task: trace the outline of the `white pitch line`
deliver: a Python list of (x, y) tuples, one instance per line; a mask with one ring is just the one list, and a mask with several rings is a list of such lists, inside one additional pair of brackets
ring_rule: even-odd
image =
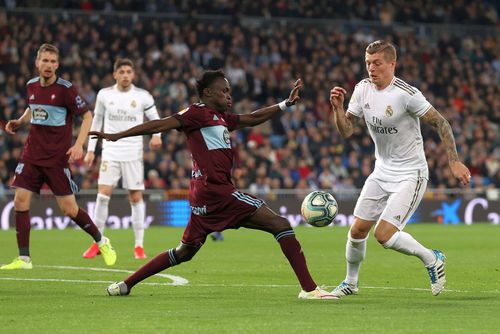
[[(89, 280), (79, 280), (51, 278), (29, 278), (7, 277), (0, 277), (0, 281), (27, 281), (46, 282), (69, 283), (78, 283), (101, 284), (106, 284), (113, 283), (113, 281)], [(184, 286), (199, 287), (253, 287), (276, 288), (284, 288), (297, 287), (297, 285), (259, 284), (184, 284)], [(383, 290), (390, 290), (429, 291), (429, 289), (421, 288), (390, 287), (361, 286), (360, 288)], [(445, 289), (444, 292), (461, 293), (491, 293), (496, 294), (500, 293), (499, 290), (476, 291), (462, 290)], [(164, 283), (142, 282), (141, 285), (158, 286), (171, 286), (175, 284), (171, 283)]]
[[(0, 277), (0, 280), (9, 281), (25, 281), (46, 282), (69, 283), (87, 283), (108, 284), (112, 283), (115, 281), (110, 281), (88, 280), (75, 280), (65, 279), (47, 278), (43, 279), (33, 278), (25, 278), (5, 277)], [(171, 286), (175, 284), (171, 283), (156, 283), (144, 282), (140, 284), (148, 285), (152, 285)]]
[[(48, 268), (62, 269), (73, 270), (82, 270), (95, 271), (114, 272), (131, 273), (135, 272), (131, 270), (120, 269), (104, 268), (88, 267), (66, 266), (42, 265), (37, 265), (37, 267)], [(166, 278), (172, 280), (172, 283), (163, 283), (160, 285), (175, 285), (175, 286), (188, 284), (189, 282), (188, 280), (182, 277), (168, 274), (157, 273), (155, 276)]]
[[(186, 285), (196, 287), (272, 287), (270, 288), (296, 287), (296, 285), (259, 284), (190, 284), (188, 280), (182, 277), (168, 274), (163, 274), (159, 273), (154, 276), (156, 276), (172, 280), (172, 283), (164, 283), (142, 282), (141, 285), (162, 286), (181, 286)], [(113, 281), (65, 279), (53, 278), (29, 278), (7, 277), (0, 277), (0, 280), (9, 281), (25, 281), (48, 282), (75, 283), (87, 283), (96, 284), (113, 283)], [(49, 265), (38, 265), (35, 267), (74, 270), (83, 270), (94, 271), (111, 272), (132, 273), (135, 271), (123, 269), (102, 268), (94, 267), (62, 266)], [(359, 287), (361, 288), (383, 290), (393, 290), (426, 291), (430, 290), (426, 288), (389, 287), (365, 286)], [(465, 290), (445, 289), (444, 292), (465, 293), (473, 293), (476, 291)], [(488, 291), (479, 291), (479, 293), (492, 293), (496, 294), (500, 292), (499, 290), (490, 290)], [(324, 286), (327, 288), (332, 288), (334, 286)]]

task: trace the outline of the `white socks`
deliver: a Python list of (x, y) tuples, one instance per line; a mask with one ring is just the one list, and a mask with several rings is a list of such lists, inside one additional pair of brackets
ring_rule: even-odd
[(96, 201), (96, 204), (94, 214), (94, 223), (98, 228), (102, 235), (103, 233), (105, 228), (105, 224), (108, 217), (110, 197), (102, 194), (98, 193)]
[[(131, 207), (131, 219), (134, 231), (135, 239), (135, 247), (139, 246), (143, 248), (144, 232), (145, 210), (144, 203), (141, 199), (141, 201), (137, 203), (130, 203)], [(105, 224), (108, 218), (109, 210), (109, 205), (110, 197), (99, 193), (96, 200), (96, 205), (94, 213), (94, 222), (98, 228), (101, 233), (103, 234), (105, 228)]]
[(349, 230), (348, 235), (348, 239), (346, 245), (347, 274), (345, 281), (349, 284), (356, 286), (358, 283), (359, 272), (361, 264), (365, 257), (366, 253), (366, 244), (368, 236), (364, 239), (355, 239), (351, 237), (351, 234)]
[(135, 247), (143, 247), (144, 234), (144, 230), (145, 212), (144, 202), (142, 201), (135, 203), (131, 203), (131, 218), (133, 226), (135, 238)]
[(404, 254), (416, 256), (423, 262), (425, 266), (429, 266), (433, 264), (437, 260), (432, 250), (428, 249), (423, 246), (409, 234), (402, 231), (397, 231), (384, 245), (383, 243), (384, 248), (389, 248), (397, 251)]

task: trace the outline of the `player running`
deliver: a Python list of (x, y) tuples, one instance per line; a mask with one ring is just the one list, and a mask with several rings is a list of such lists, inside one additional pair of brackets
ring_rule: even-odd
[(366, 254), (366, 243), (369, 231), (376, 224), (374, 235), (378, 242), (385, 248), (392, 249), (404, 254), (418, 257), (423, 263), (430, 277), (432, 294), (437, 295), (444, 289), (445, 279), (445, 256), (441, 251), (428, 249), (403, 230), (408, 220), (413, 214), (421, 200), (426, 188), (428, 177), (428, 170), (420, 128), (420, 119), (436, 129), (446, 150), (451, 172), (462, 184), (467, 185), (470, 179), (469, 169), (459, 160), (450, 124), (443, 117), (425, 98), (419, 90), (395, 76), (396, 58), (396, 48), (390, 43), (381, 40), (371, 43), (366, 49), (365, 60), (369, 78), (359, 82), (355, 88), (346, 113), (343, 107), (346, 90), (341, 87), (334, 87), (329, 94), (333, 110), (334, 123), (343, 138), (348, 138), (353, 132), (354, 119), (363, 117), (375, 145), (375, 169), (366, 181), (357, 202), (354, 212), (355, 220), (349, 231), (346, 247), (347, 273), (345, 280), (331, 292), (336, 296), (352, 295), (358, 293), (358, 281), (360, 266)]

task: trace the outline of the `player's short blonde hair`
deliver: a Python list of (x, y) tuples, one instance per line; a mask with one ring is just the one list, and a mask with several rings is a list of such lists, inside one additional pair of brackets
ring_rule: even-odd
[(374, 54), (379, 53), (383, 53), (385, 60), (390, 61), (396, 61), (397, 59), (397, 54), (395, 46), (391, 43), (383, 40), (377, 40), (368, 45), (366, 49), (366, 53), (371, 55)]
[(113, 69), (115, 72), (122, 66), (129, 66), (133, 69), (134, 69), (134, 65), (133, 61), (127, 58), (118, 58), (115, 62), (113, 68)]
[(56, 54), (57, 58), (59, 58), (59, 49), (55, 46), (51, 44), (45, 43), (41, 45), (37, 52), (37, 58), (38, 60), (43, 52), (48, 52)]

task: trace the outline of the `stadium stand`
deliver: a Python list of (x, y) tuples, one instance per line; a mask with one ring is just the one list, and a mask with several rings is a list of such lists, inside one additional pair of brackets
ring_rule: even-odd
[[(25, 82), (34, 75), (34, 53), (41, 42), (52, 42), (61, 49), (61, 76), (74, 82), (87, 101), (93, 105), (98, 90), (113, 83), (110, 73), (114, 59), (122, 55), (134, 59), (138, 67), (136, 84), (152, 92), (162, 116), (170, 115), (197, 100), (193, 82), (203, 68), (223, 68), (232, 83), (235, 113), (245, 113), (267, 104), (278, 102), (287, 95), (293, 78), (301, 77), (305, 83), (301, 104), (265, 126), (232, 134), (239, 153), (233, 176), (238, 187), (263, 192), (273, 189), (316, 188), (353, 190), (361, 187), (373, 166), (373, 145), (363, 126), (357, 128), (353, 140), (343, 141), (330, 122), (329, 90), (334, 85), (343, 85), (351, 94), (355, 83), (366, 76), (362, 51), (371, 40), (383, 38), (393, 41), (399, 48), (398, 77), (419, 88), (429, 100), (452, 124), (460, 154), (473, 173), (472, 187), (478, 191), (500, 187), (500, 70), (498, 4), (492, 1), (450, 1), (429, 11), (419, 10), (434, 2), (425, 0), (409, 2), (396, 0), (376, 2), (352, 0), (334, 8), (324, 1), (284, 1), (270, 1), (259, 7), (252, 1), (196, 1), (197, 7), (188, 8), (185, 1), (44, 1), (42, 5), (60, 10), (35, 9), (31, 1), (5, 1), (0, 11), (0, 120), (7, 120), (19, 116), (25, 108)], [(186, 189), (189, 183), (191, 164), (181, 133), (172, 131), (164, 135), (164, 148), (160, 153), (146, 152), (145, 157), (145, 177), (150, 188)], [(441, 189), (459, 187), (446, 166), (446, 157), (435, 132), (423, 126), (423, 133), (430, 172), (429, 188)], [(11, 137), (0, 132), (0, 196), (10, 183), (26, 137), (25, 131)], [(97, 172), (76, 163), (72, 171), (78, 184), (84, 189), (97, 188)], [(466, 31), (459, 23), (473, 24)]]

